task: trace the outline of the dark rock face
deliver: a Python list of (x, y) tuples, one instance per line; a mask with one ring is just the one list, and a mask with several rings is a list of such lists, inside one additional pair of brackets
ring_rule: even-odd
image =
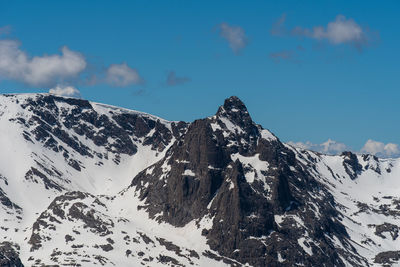
[(17, 213), (21, 213), (22, 209), (16, 204), (11, 201), (7, 196), (4, 191), (0, 188), (0, 204), (1, 204), (5, 207), (9, 209), (12, 209), (17, 211)]
[[(336, 160), (343, 161), (343, 167), (348, 176), (342, 170), (341, 166), (331, 165), (324, 155), (305, 150), (301, 151), (282, 142), (273, 134), (254, 123), (244, 104), (236, 97), (228, 98), (214, 116), (191, 122), (167, 122), (150, 115), (109, 107), (105, 108), (84, 100), (63, 98), (50, 95), (39, 95), (31, 98), (24, 98), (23, 110), (10, 119), (23, 127), (22, 134), (27, 143), (40, 144), (45, 148), (61, 153), (70, 168), (57, 167), (58, 162), (37, 151), (31, 153), (35, 165), (26, 171), (23, 182), (38, 183), (57, 196), (45, 210), (41, 212), (32, 226), (32, 232), (27, 242), (31, 251), (27, 261), (30, 266), (47, 266), (41, 253), (54, 244), (61, 244), (49, 251), (49, 258), (54, 265), (84, 266), (88, 262), (104, 265), (113, 265), (113, 257), (120, 252), (129, 260), (139, 259), (142, 265), (162, 264), (178, 266), (195, 265), (205, 257), (220, 261), (232, 266), (303, 266), (370, 266), (367, 260), (357, 253), (360, 246), (379, 245), (379, 239), (387, 242), (398, 241), (399, 226), (387, 222), (365, 225), (375, 231), (375, 235), (365, 238), (357, 245), (348, 235), (355, 233), (348, 222), (355, 216), (375, 213), (387, 217), (400, 217), (400, 199), (387, 192), (374, 198), (374, 202), (353, 201), (354, 207), (346, 207), (350, 194), (339, 191), (343, 179), (353, 179), (357, 183), (361, 173), (368, 170), (381, 174), (395, 170), (395, 166), (370, 155), (357, 155), (346, 151)], [(152, 155), (163, 155), (160, 160), (134, 177), (128, 189), (123, 190), (121, 194), (134, 194), (143, 201), (139, 209), (145, 209), (152, 219), (181, 227), (193, 221), (206, 240), (211, 249), (194, 251), (192, 247), (172, 242), (147, 230), (130, 229), (136, 219), (124, 212), (115, 212), (113, 202), (124, 198), (92, 195), (86, 192), (68, 191), (68, 184), (75, 182), (66, 173), (80, 171), (84, 175), (87, 162), (100, 166), (110, 158), (118, 165), (123, 155), (134, 156), (142, 145), (153, 150)], [(24, 211), (9, 198), (8, 180), (0, 174), (0, 211), (11, 217), (15, 214), (17, 225), (23, 220)], [(18, 266), (18, 246), (4, 242), (0, 244), (0, 266)], [(385, 248), (375, 258), (375, 263), (387, 266), (399, 264), (399, 252)], [(96, 236), (94, 244), (89, 239), (81, 241), (86, 235)], [(86, 255), (86, 247), (94, 249), (97, 254)], [(12, 226), (0, 227), (5, 232), (13, 232)], [(163, 251), (154, 256), (153, 251)]]
[[(159, 192), (154, 191), (142, 192), (148, 197), (148, 201), (152, 203), (150, 214), (154, 215), (162, 209), (170, 222), (176, 225), (182, 226), (194, 218), (201, 216), (205, 208), (222, 182), (221, 169), (226, 163), (227, 157), (212, 139), (208, 138), (212, 131), (206, 120), (199, 120), (190, 125), (184, 140), (178, 140), (168, 152), (165, 159), (157, 163), (154, 167), (153, 174), (147, 174), (150, 172), (144, 171), (132, 181), (132, 185), (139, 184), (147, 177), (153, 177), (152, 181)], [(203, 179), (196, 179), (190, 175), (183, 175), (186, 170), (193, 170), (194, 172), (203, 174)], [(167, 173), (172, 176), (177, 177), (177, 179), (167, 179)], [(166, 176), (163, 180), (157, 178)], [(215, 169), (208, 169), (211, 165)], [(169, 186), (164, 186), (167, 182)]]
[[(332, 195), (310, 174), (313, 158), (304, 159), (310, 166), (305, 165), (296, 159), (295, 153), (279, 141), (276, 137), (253, 122), (244, 104), (236, 97), (230, 97), (219, 109), (215, 116), (193, 122), (188, 128), (186, 133), (173, 144), (162, 160), (138, 174), (132, 181), (131, 185), (145, 202), (145, 208), (153, 218), (181, 227), (194, 219), (202, 229), (211, 248), (222, 255), (238, 261), (256, 266), (292, 266), (296, 263), (308, 266), (316, 266), (322, 262), (327, 266), (345, 266), (339, 256), (344, 257), (355, 266), (366, 265), (364, 259), (333, 246), (331, 238), (336, 237), (343, 241), (344, 246), (353, 251), (348, 235), (340, 220)], [(346, 164), (355, 174), (359, 169), (359, 162), (354, 162), (354, 157), (349, 154)], [(320, 214), (316, 221), (315, 208), (310, 202), (317, 206)], [(309, 236), (308, 240), (298, 241), (305, 233)], [(204, 221), (212, 221), (210, 228), (204, 225)], [(305, 249), (309, 255), (304, 257)]]
[(43, 184), (44, 184), (46, 189), (52, 188), (58, 191), (62, 191), (62, 187), (50, 179), (43, 173), (41, 172), (37, 169), (33, 167), (31, 167), (31, 169), (26, 173), (25, 178), (26, 180), (30, 180), (36, 183), (38, 183), (38, 179), (42, 180)]
[(376, 235), (382, 237), (383, 239), (387, 238), (382, 234), (387, 233), (391, 236), (392, 240), (396, 240), (398, 238), (399, 234), (400, 227), (396, 225), (388, 223), (383, 223), (385, 224), (375, 225), (369, 225), (375, 227), (375, 233)]
[[(362, 159), (369, 163), (365, 166), (365, 170), (371, 169), (373, 170), (380, 175), (382, 174), (381, 168), (380, 167), (379, 160), (376, 156), (368, 154), (363, 154), (362, 157)], [(387, 169), (386, 172), (390, 173), (390, 169)], [(372, 163), (374, 164), (371, 164)]]
[(13, 244), (9, 242), (0, 242), (0, 267), (22, 267), (24, 266), (21, 261), (18, 254), (17, 250), (19, 250), (19, 246)]
[(180, 136), (187, 126), (185, 122), (172, 123), (171, 130), (157, 118), (139, 113), (114, 111), (110, 109), (108, 114), (99, 114), (89, 101), (85, 100), (59, 97), (45, 94), (29, 98), (20, 106), (28, 112), (32, 112), (32, 116), (28, 118), (18, 117), (10, 119), (28, 128), (22, 133), (26, 141), (33, 142), (42, 142), (46, 148), (63, 154), (67, 163), (78, 171), (83, 167), (81, 163), (75, 160), (72, 152), (77, 153), (82, 156), (92, 158), (96, 157), (100, 160), (104, 157), (109, 157), (91, 149), (81, 141), (81, 137), (90, 140), (97, 146), (104, 147), (114, 158), (114, 162), (119, 163), (120, 154), (133, 155), (137, 153), (136, 142), (143, 137), (143, 145), (150, 145), (152, 149), (161, 152), (171, 141), (173, 137)]
[(376, 263), (383, 264), (383, 266), (392, 266), (400, 261), (400, 251), (384, 251), (386, 252), (382, 252), (376, 255), (375, 258), (374, 262)]
[(236, 96), (232, 96), (224, 101), (224, 105), (219, 108), (216, 115), (218, 117), (224, 117), (229, 118), (230, 121), (241, 128), (247, 133), (251, 135), (257, 135), (258, 129), (252, 120), (248, 112), (246, 107), (242, 101)]
[(359, 163), (356, 155), (349, 151), (345, 151), (347, 152), (343, 152), (342, 155), (345, 159), (343, 162), (343, 166), (344, 166), (346, 172), (353, 180), (357, 178), (357, 177), (363, 169), (360, 163)]
[(102, 206), (104, 205), (97, 198), (90, 194), (76, 191), (77, 192), (68, 192), (55, 198), (44, 212), (43, 211), (33, 225), (31, 237), (28, 242), (31, 246), (31, 251), (35, 251), (41, 247), (43, 241), (51, 240), (51, 236), (47, 236), (50, 231), (56, 231), (58, 226), (63, 220), (78, 221), (82, 222), (86, 228), (100, 236), (105, 236), (111, 233), (110, 229), (114, 226), (113, 220), (105, 220), (100, 217), (96, 211), (83, 202), (85, 199), (89, 198), (94, 199), (93, 203)]

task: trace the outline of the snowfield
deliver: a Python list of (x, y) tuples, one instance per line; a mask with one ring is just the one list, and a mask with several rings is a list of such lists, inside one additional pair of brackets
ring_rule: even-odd
[[(232, 152), (227, 158), (228, 164), (223, 168), (215, 162), (206, 164), (204, 169), (188, 158), (175, 159), (180, 143), (190, 129), (190, 123), (170, 122), (148, 114), (73, 98), (65, 98), (44, 94), (0, 95), (0, 246), (9, 246), (18, 254), (23, 266), (250, 266), (251, 264), (240, 260), (244, 258), (237, 247), (228, 257), (212, 248), (205, 233), (214, 231), (217, 224), (227, 220), (213, 213), (224, 198), (217, 194), (235, 194), (244, 188), (240, 183), (248, 184), (251, 194), (259, 195), (262, 201), (273, 202), (282, 199), (274, 192), (281, 189), (276, 176), (283, 163), (273, 161), (261, 151), (250, 152), (253, 145), (258, 147), (264, 142), (280, 152), (272, 153), (275, 158), (287, 158), (284, 169), (290, 177), (287, 188), (292, 192), (283, 210), (273, 210), (272, 218), (273, 230), (246, 239), (265, 245), (265, 255), (273, 257), (276, 266), (291, 266), (288, 249), (296, 249), (304, 254), (304, 259), (324, 254), (324, 246), (311, 233), (311, 223), (325, 220), (327, 207), (335, 210), (334, 222), (343, 226), (344, 231), (325, 229), (321, 237), (338, 252), (337, 261), (339, 266), (400, 266), (400, 159), (379, 159), (371, 155), (343, 154), (339, 156), (330, 156), (293, 147), (287, 144), (279, 145), (280, 140), (270, 132), (257, 126), (248, 129), (232, 120), (241, 114), (240, 108), (221, 107), (219, 115), (208, 117), (210, 140), (226, 140), (225, 148)], [(165, 212), (150, 216), (144, 192), (154, 184), (164, 182), (166, 188), (172, 175), (181, 175), (184, 180), (196, 185), (206, 172), (224, 177), (221, 187), (211, 196), (204, 209), (206, 215), (192, 220), (180, 227), (168, 223)], [(285, 227), (298, 230), (300, 236), (294, 240), (285, 240)], [(145, 177), (158, 175), (155, 180), (142, 181), (139, 188), (131, 182), (137, 175)], [(253, 211), (242, 219), (249, 221), (260, 220), (264, 215)], [(244, 179), (241, 183), (228, 174), (236, 172), (237, 164), (241, 166), (238, 170), (243, 172)], [(244, 138), (249, 130), (259, 131), (258, 139)], [(289, 242), (272, 252), (267, 249), (281, 241)], [(301, 183), (318, 184), (306, 192)], [(248, 116), (246, 109), (243, 116)]]

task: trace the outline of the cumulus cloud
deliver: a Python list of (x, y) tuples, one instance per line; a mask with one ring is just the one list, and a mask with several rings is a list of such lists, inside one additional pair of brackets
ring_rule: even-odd
[(299, 26), (297, 26), (290, 30), (286, 29), (284, 25), (286, 18), (284, 14), (273, 26), (271, 30), (271, 34), (279, 36), (282, 35), (289, 35), (305, 37), (321, 41), (325, 40), (334, 45), (345, 44), (352, 45), (358, 49), (362, 49), (362, 47), (368, 44), (371, 39), (368, 30), (362, 27), (353, 20), (342, 15), (338, 15), (335, 20), (330, 22), (325, 26), (315, 26), (311, 28), (306, 28)]
[(50, 89), (49, 92), (51, 94), (70, 97), (75, 97), (80, 98), (81, 96), (80, 91), (74, 87), (72, 86), (66, 86), (58, 85), (55, 87)]
[[(141, 83), (143, 80), (135, 69), (130, 68), (126, 63), (118, 64), (111, 64), (107, 69), (100, 66), (92, 66), (88, 68), (88, 64), (84, 56), (79, 52), (70, 50), (67, 46), (62, 47), (59, 54), (36, 56), (31, 56), (20, 48), (21, 44), (18, 41), (5, 39), (0, 39), (0, 80), (12, 80), (26, 84), (30, 86), (53, 87), (59, 84), (69, 84), (73, 83), (91, 85), (102, 84), (106, 83), (112, 86), (119, 86), (121, 87)], [(9, 31), (9, 27), (0, 27), (0, 35)]]
[(121, 87), (126, 86), (133, 84), (139, 84), (143, 82), (143, 80), (140, 76), (136, 69), (133, 69), (129, 67), (126, 63), (121, 63), (123, 64), (113, 64), (108, 67), (106, 75), (106, 81), (112, 85)]
[(245, 32), (243, 28), (239, 26), (230, 26), (230, 25), (226, 23), (222, 23), (219, 25), (220, 35), (221, 37), (228, 41), (230, 47), (233, 51), (236, 55), (237, 54), (244, 48), (245, 48), (248, 43), (248, 40), (246, 36)]
[(9, 79), (18, 81), (35, 86), (43, 86), (54, 85), (60, 82), (77, 77), (86, 67), (87, 64), (85, 59), (82, 54), (71, 50), (65, 46), (61, 48), (61, 54), (38, 56), (30, 57), (25, 52), (20, 49), (20, 43), (13, 40), (0, 40), (0, 78), (5, 79)]
[(338, 15), (334, 21), (328, 23), (326, 27), (320, 26), (313, 27), (313, 29), (309, 29), (300, 27), (299, 26), (293, 29), (292, 33), (296, 35), (304, 36), (319, 40), (327, 40), (333, 44), (345, 44), (343, 43), (351, 44), (359, 48), (367, 43), (367, 36), (363, 28), (359, 25), (352, 19), (346, 19), (346, 17), (342, 15)]
[(379, 157), (395, 157), (400, 156), (400, 150), (398, 145), (393, 143), (389, 143), (385, 144), (382, 142), (380, 142), (369, 139), (365, 144), (361, 150), (362, 153), (367, 153), (375, 155)]
[(176, 76), (176, 75), (174, 71), (170, 71), (167, 76), (166, 84), (169, 86), (174, 86), (183, 84), (188, 82), (192, 80), (188, 77), (182, 77)]
[(295, 142), (289, 141), (288, 144), (298, 148), (311, 150), (327, 154), (336, 155), (341, 153), (345, 151), (350, 149), (343, 143), (338, 142), (330, 139), (329, 138), (326, 142), (319, 144), (315, 144), (308, 141), (304, 143), (302, 142)]
[[(382, 158), (400, 157), (400, 149), (398, 144), (390, 143), (384, 144), (386, 143), (376, 141), (369, 139), (363, 146), (360, 151), (353, 151), (356, 153), (363, 153), (375, 155)], [(343, 143), (337, 142), (333, 140), (329, 139), (325, 142), (320, 144), (315, 144), (309, 141), (305, 142), (295, 142), (289, 141), (288, 144), (298, 148), (311, 150), (327, 154), (335, 155), (340, 154), (344, 151), (350, 151), (351, 149)]]

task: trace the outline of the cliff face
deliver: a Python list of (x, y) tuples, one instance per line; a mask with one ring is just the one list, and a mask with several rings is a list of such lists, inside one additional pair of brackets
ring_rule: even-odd
[(19, 246), (15, 244), (8, 242), (0, 242), (0, 266), (3, 267), (22, 267), (24, 266), (21, 261), (17, 252), (15, 251), (19, 249)]
[[(201, 232), (206, 236), (211, 248), (224, 256), (257, 266), (279, 264), (278, 250), (287, 267), (297, 263), (309, 265), (324, 262), (330, 266), (344, 266), (331, 241), (325, 237), (325, 233), (344, 241), (351, 248), (348, 235), (335, 210), (333, 198), (326, 190), (321, 198), (313, 198), (311, 194), (320, 192), (324, 186), (310, 173), (309, 167), (297, 159), (294, 151), (280, 142), (274, 135), (253, 122), (244, 104), (237, 97), (230, 97), (219, 109), (215, 116), (193, 122), (188, 128), (187, 132), (169, 149), (163, 159), (138, 174), (133, 180), (131, 186), (140, 193), (140, 198), (146, 202), (142, 208), (147, 210), (152, 218), (178, 226), (182, 226), (195, 219), (200, 223), (206, 220), (210, 221), (210, 228), (204, 227)], [(297, 241), (306, 233), (309, 240), (317, 241), (320, 247), (310, 244), (304, 245)], [(325, 215), (315, 221), (314, 205)], [(303, 245), (313, 252), (307, 257), (303, 257), (304, 252)], [(362, 264), (359, 256), (354, 256), (354, 263)], [(280, 222), (275, 219), (285, 216)]]
[(298, 149), (281, 142), (276, 136), (253, 121), (245, 105), (236, 97), (227, 98), (215, 115), (189, 123), (183, 122), (170, 122), (148, 114), (72, 98), (66, 98), (43, 94), (30, 95), (0, 95), (0, 231), (0, 266), (55, 266), (59, 265), (90, 266), (249, 266), (395, 266), (399, 260), (398, 218), (400, 214), (400, 159), (380, 159), (370, 155), (358, 155), (348, 152), (335, 156), (324, 155), (311, 151)]

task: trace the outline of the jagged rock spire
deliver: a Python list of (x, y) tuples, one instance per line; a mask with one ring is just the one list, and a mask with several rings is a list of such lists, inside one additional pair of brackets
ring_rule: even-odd
[(236, 96), (232, 96), (226, 99), (225, 100), (223, 106), (220, 106), (216, 114), (217, 117), (225, 117), (235, 124), (243, 128), (243, 129), (247, 129), (250, 127), (254, 127), (255, 123), (253, 122), (245, 104)]
[(223, 106), (220, 106), (218, 110), (216, 115), (226, 115), (230, 114), (243, 113), (248, 114), (247, 108), (246, 107), (244, 103), (236, 96), (232, 96), (226, 99), (225, 100)]

